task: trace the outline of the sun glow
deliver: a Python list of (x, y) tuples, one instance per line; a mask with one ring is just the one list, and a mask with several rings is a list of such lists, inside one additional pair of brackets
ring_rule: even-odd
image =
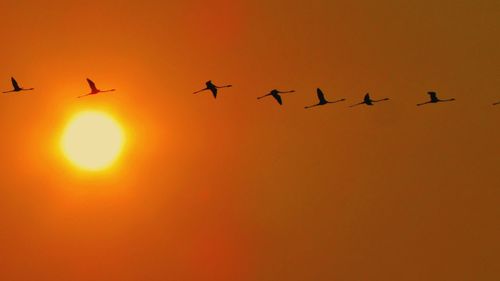
[(105, 113), (94, 111), (88, 111), (77, 114), (68, 124), (61, 138), (61, 149), (66, 158), (73, 164), (81, 169), (91, 171), (100, 171), (110, 167), (114, 164), (122, 152), (125, 140), (124, 132), (119, 124), (112, 117)]

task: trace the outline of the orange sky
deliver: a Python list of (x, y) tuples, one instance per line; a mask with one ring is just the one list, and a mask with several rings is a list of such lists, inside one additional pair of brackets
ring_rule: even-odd
[[(12, 75), (24, 86), (37, 88), (33, 93), (0, 96), (0, 280), (230, 280), (235, 281), (326, 280), (498, 280), (500, 256), (500, 199), (499, 108), (490, 105), (500, 99), (500, 2), (488, 0), (468, 1), (347, 1), (327, 0), (303, 1), (192, 0), (180, 1), (151, 1), (103, 0), (69, 1), (1, 0), (0, 90), (9, 89)], [(61, 156), (57, 142), (71, 115), (87, 108), (107, 111), (123, 124), (129, 137), (124, 155), (112, 170), (98, 174), (78, 172)], [(302, 107), (315, 102), (315, 87), (321, 87), (330, 99), (347, 98), (347, 102), (307, 111)], [(73, 98), (87, 92), (86, 77), (94, 79), (102, 88), (118, 88), (116, 93), (79, 100)], [(234, 84), (215, 100), (207, 93), (192, 96), (209, 78), (220, 84)], [(415, 103), (426, 101), (428, 90), (436, 90), (443, 98), (454, 97), (457, 102), (416, 108)], [(371, 107), (347, 108), (369, 91), (376, 98), (391, 97), (391, 101)], [(273, 88), (298, 91), (285, 97), (281, 108), (271, 99), (255, 100)]]

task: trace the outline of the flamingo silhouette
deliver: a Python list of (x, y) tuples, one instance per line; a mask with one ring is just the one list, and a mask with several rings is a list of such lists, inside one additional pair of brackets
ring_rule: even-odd
[(205, 83), (206, 84), (206, 88), (200, 90), (193, 93), (194, 94), (196, 94), (205, 91), (209, 90), (211, 91), (214, 98), (217, 98), (218, 89), (223, 88), (233, 87), (231, 86), (233, 85), (218, 86), (214, 85), (211, 80), (210, 80)]
[(354, 107), (360, 105), (365, 104), (369, 106), (373, 106), (375, 102), (387, 101), (390, 98), (386, 98), (378, 100), (372, 100), (370, 97), (369, 93), (367, 93), (364, 97), (364, 101), (357, 104), (352, 105), (349, 107)]
[(291, 93), (295, 92), (294, 90), (286, 91), (280, 91), (276, 89), (273, 89), (272, 91), (267, 94), (263, 96), (257, 97), (257, 99), (260, 99), (265, 97), (270, 96), (274, 97), (279, 104), (282, 105), (282, 99), (280, 95), (280, 94), (287, 93)]
[(20, 87), (18, 83), (13, 76), (12, 78), (11, 76), (11, 81), (13, 86), (13, 90), (7, 91), (2, 92), (5, 93), (16, 92), (25, 91), (30, 91), (35, 89), (33, 88), (24, 88)]
[(345, 98), (341, 99), (331, 102), (327, 100), (326, 99), (324, 95), (324, 94), (320, 88), (317, 88), (317, 95), (319, 102), (319, 103), (314, 105), (303, 107), (306, 109), (312, 108), (313, 107), (325, 105), (331, 103), (335, 103), (343, 101), (345, 101)]
[(419, 106), (431, 103), (446, 102), (452, 101), (456, 100), (454, 98), (443, 100), (439, 99), (436, 92), (431, 91), (427, 93), (430, 97), (430, 101), (429, 101), (422, 103), (417, 104), (417, 106)]
[(111, 92), (116, 90), (114, 89), (106, 90), (102, 90), (98, 89), (93, 81), (87, 78), (88, 79), (86, 79), (91, 89), (91, 92), (87, 94), (79, 96), (76, 98), (80, 98), (91, 95), (94, 95), (105, 92)]

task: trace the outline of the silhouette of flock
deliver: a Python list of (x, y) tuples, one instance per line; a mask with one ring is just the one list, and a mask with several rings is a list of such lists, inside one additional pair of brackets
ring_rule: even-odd
[[(317, 87), (317, 92), (318, 104), (303, 107), (306, 109), (345, 101), (346, 99), (344, 98), (331, 102), (326, 99), (325, 95), (321, 89)], [(232, 85), (217, 86), (210, 80), (205, 83), (206, 87), (193, 93), (196, 94), (206, 91), (210, 91), (215, 99), (216, 97), (217, 99), (218, 89), (232, 87)], [(272, 96), (277, 101), (279, 105), (283, 105), (283, 100), (280, 94), (294, 93), (294, 90), (282, 91), (275, 89), (262, 96), (257, 97), (258, 100), (268, 96)], [(87, 78), (86, 80), (92, 92), (76, 97), (79, 98), (94, 95), (106, 92), (111, 92), (116, 91), (116, 89), (102, 90), (98, 89), (93, 81)], [(441, 99), (437, 97), (437, 93), (433, 91), (429, 91), (428, 94), (431, 100), (416, 105), (419, 106), (434, 103), (455, 101), (455, 98)], [(368, 92), (364, 97), (363, 101), (352, 105), (349, 107), (353, 107), (364, 104), (368, 106), (373, 106), (375, 103), (389, 100), (389, 98), (385, 98), (373, 100)], [(13, 90), (5, 91), (2, 93), (8, 93), (34, 90), (34, 88), (22, 88), (13, 76), (11, 79)], [(500, 102), (496, 102), (492, 105), (499, 105)]]

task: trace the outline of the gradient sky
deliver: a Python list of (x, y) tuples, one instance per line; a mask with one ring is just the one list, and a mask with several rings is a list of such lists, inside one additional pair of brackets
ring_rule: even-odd
[[(500, 108), (490, 105), (500, 99), (500, 1), (485, 0), (469, 1), (419, 0), (339, 1), (215, 0), (155, 1), (99, 0), (73, 1), (1, 0), (0, 89), (9, 90), (12, 75), (24, 86), (37, 88), (33, 93), (0, 96), (0, 280), (27, 280), (177, 280), (288, 281), (319, 280), (468, 280), (497, 281), (500, 275), (500, 131)], [(77, 172), (60, 154), (58, 140), (71, 115), (86, 109), (105, 110), (122, 123), (129, 136), (125, 153), (116, 167), (103, 174)], [(347, 98), (347, 102), (307, 111), (302, 107), (316, 102), (315, 87), (321, 87), (330, 99)], [(192, 96), (209, 78), (220, 84), (234, 84), (215, 100), (208, 93)], [(87, 76), (104, 88), (118, 88), (114, 93), (80, 100), (73, 98), (87, 92)], [(369, 91), (376, 98), (391, 97), (391, 101), (371, 107), (347, 108)], [(297, 90), (285, 97), (283, 108), (270, 99), (255, 100), (273, 88)], [(436, 90), (442, 98), (455, 97), (457, 102), (417, 107), (415, 103), (426, 101), (428, 90)]]

